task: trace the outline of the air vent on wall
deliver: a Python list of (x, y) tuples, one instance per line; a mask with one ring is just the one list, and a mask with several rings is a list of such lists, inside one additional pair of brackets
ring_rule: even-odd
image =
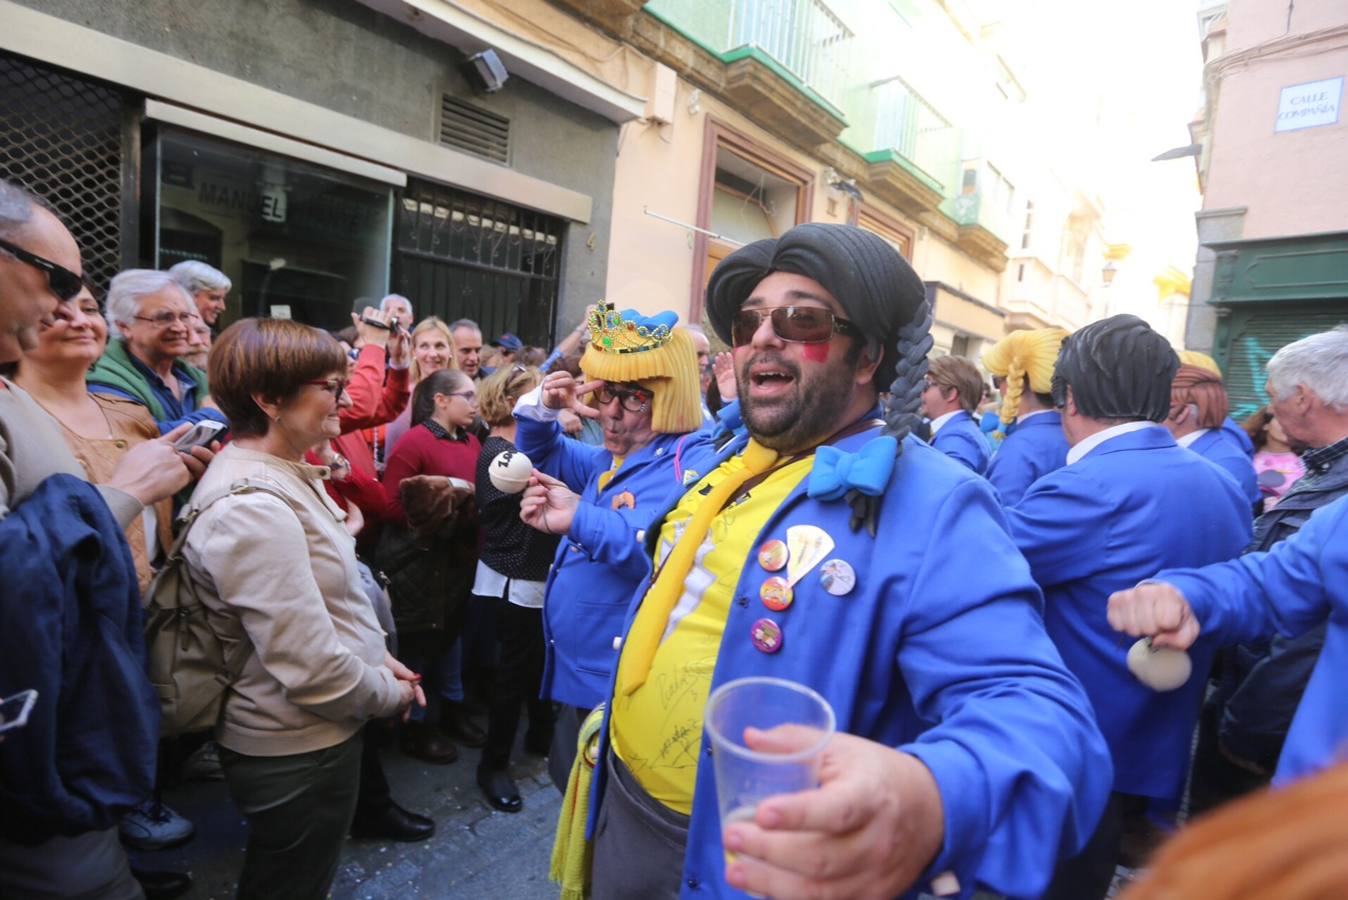
[(450, 95), (444, 95), (442, 99), (439, 139), (440, 143), (501, 164), (509, 164), (509, 119), (464, 102)]

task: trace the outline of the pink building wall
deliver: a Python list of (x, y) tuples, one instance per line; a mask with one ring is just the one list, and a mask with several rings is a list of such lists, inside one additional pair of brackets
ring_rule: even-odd
[[(1281, 89), (1304, 83), (1348, 76), (1348, 34), (1341, 34), (1273, 55), (1257, 57), (1228, 69), (1221, 79), (1204, 210), (1246, 207), (1242, 238), (1254, 239), (1284, 235), (1348, 230), (1348, 119), (1343, 96), (1338, 124), (1279, 133), (1274, 131)], [(1232, 0), (1228, 5), (1227, 57), (1283, 37), (1303, 36), (1326, 29), (1348, 26), (1348, 3), (1343, 0), (1296, 0), (1288, 33), (1288, 5), (1272, 0)]]

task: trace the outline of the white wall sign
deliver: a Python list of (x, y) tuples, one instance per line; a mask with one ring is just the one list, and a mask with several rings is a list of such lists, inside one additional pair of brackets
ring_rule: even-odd
[(1286, 87), (1281, 90), (1279, 106), (1275, 126), (1275, 132), (1284, 132), (1338, 123), (1343, 93), (1344, 77), (1329, 79)]

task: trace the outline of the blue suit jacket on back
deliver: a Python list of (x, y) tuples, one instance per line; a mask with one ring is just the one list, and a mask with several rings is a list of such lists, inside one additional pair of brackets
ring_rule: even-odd
[(992, 484), (1004, 506), (1014, 506), (1038, 478), (1063, 466), (1066, 461), (1068, 445), (1062, 430), (1061, 415), (1056, 411), (1046, 411), (1019, 422), (1014, 430), (1006, 437), (988, 465), (986, 477)]
[(1157, 577), (1178, 587), (1190, 604), (1204, 634), (1232, 641), (1250, 641), (1275, 631), (1294, 636), (1329, 621), (1324, 646), (1294, 717), (1275, 773), (1275, 783), (1283, 783), (1326, 767), (1342, 759), (1343, 748), (1348, 745), (1348, 691), (1343, 690), (1344, 673), (1348, 671), (1348, 497), (1342, 497), (1314, 512), (1300, 531), (1265, 552), (1251, 553), (1237, 560), (1200, 569), (1163, 572)]
[(1231, 475), (1246, 497), (1251, 507), (1260, 501), (1261, 495), (1251, 460), (1219, 429), (1212, 429), (1195, 440), (1188, 448), (1218, 466)]
[[(834, 708), (839, 730), (876, 740), (917, 756), (933, 773), (942, 797), (945, 825), (943, 848), (927, 876), (952, 869), (968, 891), (978, 881), (1015, 896), (1038, 896), (1060, 853), (1072, 855), (1093, 830), (1110, 787), (1109, 757), (1080, 684), (1067, 670), (1042, 627), (1040, 593), (1007, 533), (1001, 511), (987, 483), (911, 437), (882, 497), (877, 538), (850, 530), (851, 507), (844, 500), (820, 501), (807, 496), (808, 478), (788, 495), (757, 536), (741, 568), (712, 679), (712, 689), (738, 677), (765, 675), (793, 680), (816, 688)], [(795, 584), (793, 603), (783, 612), (770, 612), (759, 600), (759, 588), (768, 574), (756, 561), (757, 548), (802, 524), (825, 530), (837, 544), (828, 556), (851, 564), (857, 585), (843, 597), (828, 594), (815, 569)], [(699, 760), (681, 890), (683, 896), (744, 896), (726, 886), (711, 750), (706, 733), (686, 751)], [(756, 621), (765, 616), (778, 623), (783, 635), (781, 651), (768, 655), (756, 649), (750, 636)], [(591, 829), (606, 786), (604, 767), (597, 768), (591, 799)], [(876, 436), (874, 430), (840, 440), (836, 447), (853, 453)], [(650, 582), (640, 584), (623, 633), (627, 632)], [(606, 750), (608, 722), (600, 732)]]
[(1230, 442), (1249, 458), (1253, 459), (1256, 450), (1247, 432), (1228, 416), (1223, 422), (1220, 428), (1221, 434)]
[(1045, 594), (1045, 624), (1068, 665), (1083, 682), (1113, 755), (1116, 791), (1168, 800), (1179, 796), (1188, 766), (1190, 740), (1216, 643), (1202, 638), (1191, 650), (1194, 672), (1185, 686), (1167, 693), (1154, 692), (1137, 681), (1126, 668), (1125, 657), (1131, 643), (1110, 627), (1106, 618), (1108, 596), (1174, 565), (1203, 565), (1235, 558), (1251, 538), (1249, 506), (1230, 477), (1178, 445), (1163, 427), (1152, 427), (1110, 438), (1081, 459), (1038, 480), (1018, 505), (1006, 511), (1012, 534)]
[(977, 474), (982, 475), (986, 471), (991, 453), (989, 446), (980, 429), (969, 414), (960, 410), (944, 423), (931, 440), (931, 446), (962, 463)]

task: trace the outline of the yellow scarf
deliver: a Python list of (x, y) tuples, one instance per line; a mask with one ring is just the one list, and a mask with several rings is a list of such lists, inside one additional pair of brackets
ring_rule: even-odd
[(751, 440), (741, 456), (745, 467), (739, 473), (723, 480), (706, 496), (693, 514), (682, 536), (669, 554), (642, 602), (629, 634), (624, 642), (618, 670), (616, 696), (628, 696), (644, 683), (672, 612), (682, 594), (685, 580), (712, 521), (738, 489), (750, 479), (771, 469), (778, 459), (778, 453)]

